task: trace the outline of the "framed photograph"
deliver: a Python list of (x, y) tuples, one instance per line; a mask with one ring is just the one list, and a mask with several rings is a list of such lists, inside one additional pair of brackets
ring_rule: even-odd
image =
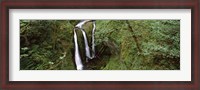
[(9, 89), (35, 89), (78, 89), (82, 90), (95, 89), (119, 89), (154, 90), (199, 90), (199, 42), (199, 7), (199, 0), (113, 0), (99, 0), (95, 1), (89, 0), (85, 1), (77, 0), (52, 0), (48, 1), (44, 0), (32, 0), (28, 1), (22, 0), (3, 0), (1, 3), (1, 47), (1, 89), (5, 90)]

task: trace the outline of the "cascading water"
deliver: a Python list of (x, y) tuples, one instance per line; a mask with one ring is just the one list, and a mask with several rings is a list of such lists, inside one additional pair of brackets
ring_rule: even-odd
[(86, 62), (88, 62), (88, 59), (92, 59), (91, 55), (90, 57), (90, 52), (89, 48), (86, 34), (84, 30), (85, 29), (81, 29), (84, 39), (85, 47), (85, 49), (86, 53), (85, 51), (86, 55)]
[(95, 44), (94, 37), (95, 33), (96, 25), (95, 21), (92, 22), (93, 24), (92, 37), (92, 58), (95, 58)]
[(75, 61), (77, 69), (78, 70), (82, 70), (83, 68), (82, 60), (81, 59), (78, 46), (78, 43), (76, 31), (75, 30), (77, 29), (74, 29), (74, 36), (75, 50)]
[[(86, 58), (86, 62), (88, 62), (88, 59), (92, 59), (95, 58), (95, 49), (94, 36), (95, 32), (96, 24), (94, 20), (86, 20), (79, 22), (75, 27), (74, 32), (74, 36), (75, 50), (75, 62), (77, 70), (83, 70), (83, 66), (84, 67), (82, 63), (82, 61), (80, 55), (78, 45), (79, 47), (77, 37), (76, 30), (81, 30), (81, 31), (83, 35), (85, 46), (85, 52)], [(90, 53), (90, 48), (89, 48), (87, 36), (84, 29), (82, 27), (83, 25), (87, 23), (87, 22), (91, 22), (93, 23), (92, 36), (92, 56)]]

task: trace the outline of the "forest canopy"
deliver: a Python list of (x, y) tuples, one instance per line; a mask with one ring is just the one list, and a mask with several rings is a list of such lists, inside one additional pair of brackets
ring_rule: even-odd
[[(180, 70), (180, 20), (96, 20), (95, 41), (96, 57), (88, 62), (85, 61), (85, 54), (84, 47), (83, 36), (80, 30), (77, 33), (80, 53), (84, 67), (88, 70)], [(81, 20), (20, 20), (20, 70), (76, 70), (76, 67), (74, 59), (74, 31), (75, 25)], [(87, 23), (83, 28), (85, 29), (88, 38), (89, 46), (91, 46), (92, 28), (92, 23)]]

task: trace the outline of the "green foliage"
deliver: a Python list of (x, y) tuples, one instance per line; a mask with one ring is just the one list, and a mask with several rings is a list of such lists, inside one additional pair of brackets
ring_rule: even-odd
[(72, 32), (73, 26), (68, 22), (70, 21), (49, 20), (21, 20), (20, 23), (20, 28), (21, 26), (20, 33), (20, 44), (21, 48), (20, 57), (20, 69), (25, 69), (42, 70), (46, 70), (46, 69), (50, 70), (55, 69), (55, 70), (60, 69), (74, 69), (74, 66), (72, 60), (72, 53), (70, 52), (73, 47), (73, 43), (70, 42), (72, 42), (73, 30)]
[[(132, 20), (126, 21), (122, 20), (108, 21), (98, 21), (97, 24), (97, 30), (96, 35), (95, 33), (97, 39), (96, 42), (99, 46), (99, 44), (103, 44), (106, 42), (112, 42), (112, 45), (105, 45), (110, 48), (110, 52), (112, 52), (112, 50), (116, 50), (113, 52), (117, 52), (117, 54), (111, 54), (110, 57), (108, 64), (102, 69), (109, 70), (122, 70), (120, 69), (126, 70), (130, 70), (134, 69), (139, 70), (164, 69), (180, 69), (180, 21), (178, 20)], [(117, 49), (113, 48), (114, 46), (118, 48)]]
[[(96, 23), (95, 41), (97, 54), (97, 58), (87, 63), (83, 60), (84, 65), (89, 69), (102, 70), (175, 70), (180, 69), (180, 20), (97, 20)], [(73, 34), (73, 30), (74, 26), (78, 23), (78, 20), (21, 20), (20, 23), (20, 69), (25, 70), (71, 70), (76, 68), (73, 62), (74, 58)], [(82, 36), (82, 32), (78, 31), (79, 46), (80, 48), (82, 58), (85, 58), (84, 49), (84, 44)], [(87, 23), (84, 27), (89, 38), (88, 38), (91, 44), (91, 31), (92, 27), (91, 23)]]

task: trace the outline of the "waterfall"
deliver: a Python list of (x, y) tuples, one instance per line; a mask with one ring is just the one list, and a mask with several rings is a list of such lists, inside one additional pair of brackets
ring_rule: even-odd
[(91, 55), (90, 57), (90, 52), (89, 48), (86, 34), (84, 30), (85, 29), (81, 29), (84, 39), (85, 47), (86, 60), (87, 63), (88, 61), (88, 59), (92, 59)]
[(83, 68), (82, 60), (81, 59), (78, 46), (78, 42), (77, 38), (76, 29), (74, 29), (74, 36), (75, 50), (75, 62), (77, 69), (78, 70), (82, 70)]
[(93, 24), (92, 37), (92, 58), (95, 58), (95, 45), (94, 40), (95, 42), (94, 38), (96, 25), (95, 21), (92, 22)]
[[(86, 20), (79, 22), (75, 27), (74, 32), (74, 36), (75, 50), (75, 61), (77, 69), (78, 70), (83, 70), (83, 66), (80, 55), (78, 47), (78, 45), (76, 31), (77, 30), (81, 30), (81, 31), (83, 35), (85, 46), (85, 52), (86, 58), (86, 62), (88, 62), (88, 59), (93, 59), (95, 56), (95, 48), (94, 37), (96, 25), (94, 20)], [(82, 27), (83, 25), (87, 23), (87, 22), (91, 22), (93, 23), (92, 36), (92, 57), (90, 53), (90, 48), (89, 48), (87, 36), (85, 31)]]

